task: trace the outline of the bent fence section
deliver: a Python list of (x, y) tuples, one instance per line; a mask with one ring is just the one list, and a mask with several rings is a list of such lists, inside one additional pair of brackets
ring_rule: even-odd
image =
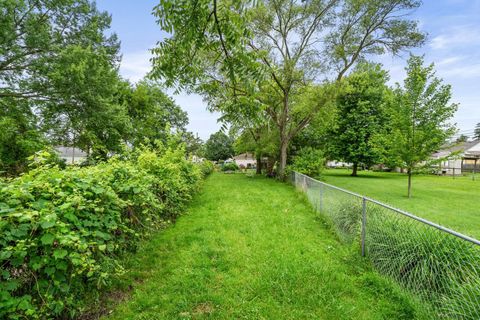
[(335, 230), (342, 242), (358, 242), (363, 255), (370, 259), (376, 269), (381, 273), (395, 280), (408, 290), (412, 292), (424, 302), (436, 319), (480, 319), (480, 241), (370, 198), (319, 181), (297, 172), (292, 172), (292, 183), (304, 192), (315, 209), (325, 217)]

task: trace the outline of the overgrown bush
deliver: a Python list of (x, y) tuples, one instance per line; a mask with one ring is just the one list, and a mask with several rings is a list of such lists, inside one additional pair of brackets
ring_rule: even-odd
[(203, 176), (205, 177), (212, 173), (215, 169), (215, 166), (213, 162), (208, 160), (205, 160), (200, 163), (199, 162), (199, 166)]
[(0, 181), (0, 319), (47, 318), (73, 318), (86, 308), (87, 301), (95, 300), (101, 289), (107, 286), (113, 275), (123, 270), (118, 259), (123, 252), (133, 249), (141, 237), (178, 216), (197, 188), (203, 174), (209, 173), (207, 169), (187, 161), (183, 148), (164, 148), (161, 152), (145, 149), (130, 156), (128, 160), (112, 159), (96, 166), (62, 170), (57, 167), (41, 166), (18, 178)]
[(311, 177), (318, 177), (323, 170), (325, 165), (325, 159), (322, 151), (308, 147), (300, 150), (299, 154), (293, 158), (293, 162), (289, 169), (296, 171)]
[(222, 167), (222, 171), (226, 172), (227, 171), (235, 171), (239, 169), (238, 165), (236, 163), (232, 162), (228, 163), (225, 163)]

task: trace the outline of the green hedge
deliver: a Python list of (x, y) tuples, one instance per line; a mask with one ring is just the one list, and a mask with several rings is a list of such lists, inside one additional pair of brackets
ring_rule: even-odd
[(143, 150), (125, 160), (117, 158), (93, 167), (61, 169), (54, 167), (39, 167), (18, 178), (0, 182), (0, 319), (47, 318), (73, 318), (85, 309), (87, 304), (97, 299), (101, 289), (106, 287), (114, 274), (123, 271), (118, 259), (122, 253), (133, 250), (141, 237), (174, 219), (181, 213), (201, 181), (202, 176), (211, 172), (208, 165), (195, 165), (185, 159), (185, 151), (181, 148), (176, 149), (164, 148), (162, 152)]

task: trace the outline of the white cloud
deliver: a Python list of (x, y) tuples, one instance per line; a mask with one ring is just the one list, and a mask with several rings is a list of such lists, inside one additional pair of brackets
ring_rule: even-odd
[(122, 76), (128, 79), (133, 82), (136, 82), (142, 79), (151, 69), (151, 65), (149, 59), (152, 57), (148, 51), (140, 51), (142, 52), (125, 53), (123, 56), (120, 67), (120, 72)]
[(453, 27), (447, 31), (433, 38), (430, 43), (431, 48), (435, 50), (451, 49), (460, 47), (465, 46), (471, 47), (476, 45), (480, 45), (480, 34), (478, 31), (478, 27), (474, 25), (462, 25)]

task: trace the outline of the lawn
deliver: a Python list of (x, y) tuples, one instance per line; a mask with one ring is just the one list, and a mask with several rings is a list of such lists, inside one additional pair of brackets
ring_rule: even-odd
[(140, 248), (139, 252), (128, 259), (126, 273), (120, 277), (118, 286), (122, 288), (132, 288), (126, 299), (115, 307), (106, 305), (113, 310), (107, 319), (406, 319), (425, 318), (421, 307), (397, 286), (374, 272), (367, 261), (359, 256), (357, 244), (350, 246), (342, 245), (325, 224), (315, 213), (302, 194), (296, 192), (292, 186), (261, 177), (249, 177), (244, 174), (224, 174), (218, 173), (211, 176), (206, 182), (201, 193), (194, 199), (187, 213), (180, 218), (176, 224), (158, 234)]
[(475, 182), (471, 177), (455, 177), (428, 175), (417, 175), (413, 176), (412, 189), (413, 196), (410, 200), (406, 197), (407, 191), (407, 178), (405, 174), (381, 172), (360, 171), (358, 177), (350, 177), (350, 170), (338, 169), (330, 169), (323, 172), (321, 179), (323, 181), (384, 202), (455, 230), (480, 239), (480, 205), (479, 201), (480, 189), (480, 175)]

